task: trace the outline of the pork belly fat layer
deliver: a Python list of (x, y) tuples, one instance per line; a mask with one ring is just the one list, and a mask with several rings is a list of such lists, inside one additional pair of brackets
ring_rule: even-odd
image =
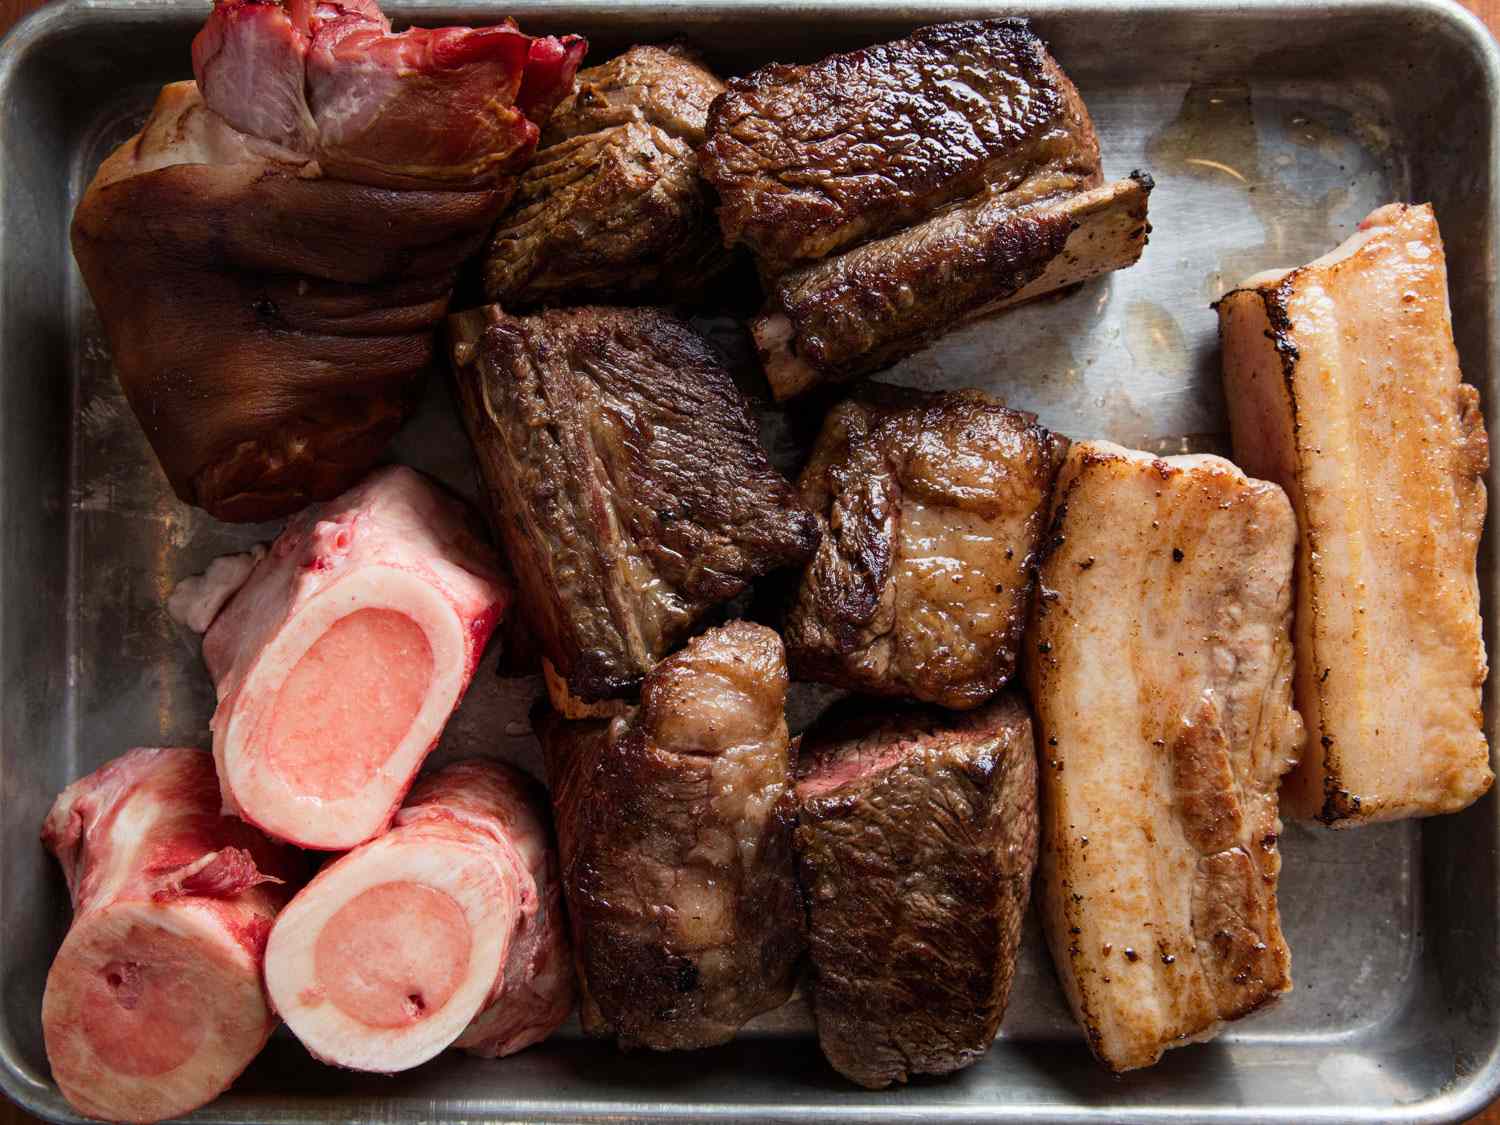
[(205, 750), (172, 748), (130, 750), (61, 792), (43, 825), (42, 841), (60, 863), (67, 880), (75, 915), (47, 977), (40, 1018), (51, 1072), (66, 1100), (82, 1114), (111, 1121), (148, 1122), (178, 1117), (210, 1101), (231, 1084), (260, 1051), (277, 1023), (262, 986), (261, 969), (267, 934), (278, 911), (304, 874), (301, 860), (237, 818), (222, 816), (212, 758)]
[(870, 383), (830, 412), (799, 483), (802, 499), (818, 516), (824, 536), (805, 572), (786, 621), (785, 634), (793, 675), (870, 693), (914, 698), (957, 708), (977, 707), (1013, 675), (1053, 482), (1068, 442), (978, 391), (932, 393)]
[(1019, 697), (1007, 694), (984, 708), (959, 716), (933, 709), (842, 705), (802, 738), (799, 759), (797, 850), (808, 902), (818, 1033), (824, 1054), (843, 1075), (871, 1089), (906, 1081), (911, 1074), (944, 1074), (975, 1063), (990, 1046), (1005, 1011), (1037, 851), (1036, 762), (1030, 718)]
[(1303, 729), (1291, 702), (1291, 606), (1296, 526), (1290, 503), (1277, 486), (1249, 478), (1227, 461), (1209, 456), (1158, 458), (1098, 441), (1074, 444), (1058, 479), (1050, 544), (1026, 641), (1026, 669), (1038, 728), (1043, 810), (1041, 881), (1043, 926), (1065, 991), (1097, 1057), (1116, 1072), (1151, 1065), (1169, 1047), (1213, 1037), (1223, 1021), (1243, 1016), (1290, 988), (1289, 953), (1281, 932), (1276, 903), (1279, 781), (1298, 755)]
[(1301, 269), (1257, 276), (1219, 302), (1224, 376), (1236, 457), (1249, 472), (1281, 483), (1294, 502), (1301, 532), (1296, 619), (1296, 698), (1310, 730), (1307, 752), (1283, 790), (1289, 812), (1339, 827), (1461, 810), (1487, 791), (1493, 780), (1482, 723), (1481, 690), (1488, 671), (1479, 612), (1476, 558), (1486, 507), (1488, 443), (1476, 389), (1462, 382), (1452, 333), (1443, 245), (1431, 206), (1389, 205), (1371, 214), (1344, 245)]
[(807, 560), (817, 542), (817, 523), (765, 456), (748, 403), (708, 344), (681, 322), (654, 310), (582, 308), (512, 318), (494, 306), (453, 318), (455, 372), (466, 421), (487, 487), (492, 521), (514, 568), (526, 611), (547, 658), (572, 695), (587, 703), (629, 692), (658, 659), (680, 644), (709, 609), (741, 592), (753, 577)]
[(755, 251), (767, 276), (909, 225), (950, 203), (971, 197), (991, 186), (1006, 191), (1043, 168), (1083, 189), (1099, 184), (1098, 140), (1076, 90), (1023, 19), (948, 23), (919, 29), (908, 38), (826, 58), (810, 66), (770, 65), (731, 82), (709, 112), (708, 139), (700, 151), (701, 171), (721, 196), (720, 219), (726, 243), (744, 242)]
[(572, 723), (550, 716), (540, 724), (556, 819), (565, 886), (583, 995), (581, 1018), (586, 1032), (615, 1037), (622, 1047), (690, 1049), (727, 1042), (748, 1019), (787, 1001), (803, 946), (803, 908), (795, 880), (792, 835), (795, 819), (784, 708), (787, 680), (781, 642), (772, 630), (740, 621), (697, 636), (647, 676), (639, 712), (628, 721)]

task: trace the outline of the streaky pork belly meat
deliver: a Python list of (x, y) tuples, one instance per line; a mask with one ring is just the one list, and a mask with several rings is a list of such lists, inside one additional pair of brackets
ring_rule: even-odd
[(987, 1051), (1005, 1013), (1037, 852), (1037, 769), (1030, 717), (1018, 695), (1008, 693), (981, 709), (957, 715), (934, 709), (845, 702), (801, 738), (798, 769), (799, 826), (795, 838), (808, 905), (815, 1008), (821, 1049), (837, 1070), (859, 1084), (876, 1089), (918, 1074), (944, 1074), (972, 1064)]
[(587, 702), (626, 693), (715, 606), (741, 592), (754, 577), (807, 560), (817, 541), (817, 523), (766, 457), (749, 404), (715, 353), (686, 324), (652, 309), (578, 308), (516, 318), (493, 306), (452, 318), (453, 356), (463, 412), (487, 487), (492, 523), (514, 569), (525, 609), (547, 658), (574, 697)]
[(792, 840), (795, 818), (784, 707), (787, 681), (781, 641), (770, 629), (738, 620), (698, 636), (648, 674), (637, 714), (604, 722), (570, 722), (548, 715), (540, 721), (582, 993), (581, 1021), (589, 1034), (614, 1037), (623, 1048), (688, 1049), (726, 1043), (747, 1020), (788, 1000), (803, 947), (803, 908), (794, 873)]
[(1375, 210), (1345, 244), (1304, 267), (1254, 276), (1219, 303), (1224, 379), (1236, 457), (1249, 471), (1280, 483), (1293, 499), (1301, 531), (1296, 620), (1296, 698), (1310, 731), (1307, 749), (1283, 790), (1289, 812), (1340, 827), (1462, 810), (1489, 790), (1493, 781), (1480, 701), (1488, 664), (1481, 628), (1476, 558), (1485, 518), (1489, 447), (1477, 389), (1463, 382), (1452, 332), (1444, 248), (1432, 207), (1394, 204)]
[(756, 253), (768, 290), (767, 306), (752, 327), (776, 398), (792, 398), (820, 383), (854, 378), (893, 363), (963, 321), (1134, 263), (1146, 243), (1149, 177), (1139, 174), (1110, 186), (1103, 183), (1097, 138), (1079, 93), (1023, 19), (960, 22), (921, 28), (906, 39), (832, 56), (810, 66), (771, 65), (732, 82), (710, 110), (707, 140), (700, 149), (701, 171), (721, 196), (720, 221), (726, 244), (744, 243)]
[(608, 63), (579, 72), (575, 89), (546, 123), (536, 158), (520, 179), (516, 196), (491, 238), (484, 266), (485, 296), (509, 309), (567, 302), (569, 296), (594, 300), (649, 295), (692, 301), (701, 298), (706, 281), (729, 264), (714, 217), (712, 200), (698, 174), (695, 146), (702, 142), (709, 104), (724, 86), (685, 46), (635, 46)]
[(331, 3), (221, 0), (193, 46), (198, 81), (166, 85), (142, 129), (107, 157), (76, 208), (71, 233), (73, 251), (108, 338), (122, 387), (176, 495), (221, 519), (251, 522), (281, 517), (346, 490), (368, 471), (420, 398), (423, 379), (435, 361), (433, 329), (446, 310), (460, 266), (480, 248), (537, 142), (540, 121), (568, 91), (585, 45), (575, 37), (533, 40), (509, 26), (391, 32), (371, 0)]
[(1051, 493), (1068, 441), (979, 391), (927, 392), (870, 382), (829, 413), (798, 484), (802, 500), (818, 517), (824, 534), (796, 592), (784, 629), (792, 674), (869, 693), (914, 698), (957, 708), (978, 706), (1013, 676)]
[[(204, 635), (203, 654), (219, 698), (212, 726), (225, 806), (278, 838), (311, 848), (342, 851), (384, 830), (470, 681), (488, 639), (512, 599), (493, 551), (479, 536), (475, 517), (462, 502), (411, 469), (398, 466), (379, 470), (352, 491), (293, 519), (230, 597), (227, 587), (243, 566), (220, 571), (226, 581), (194, 583), (171, 606), (179, 616), (213, 620)], [(218, 615), (194, 610), (201, 601), (224, 604)]]
[(73, 1108), (88, 1116), (117, 1121), (149, 1122), (183, 1115), (221, 1094), (257, 1055), (276, 1024), (261, 983), (262, 954), (274, 918), (303, 873), (300, 858), (234, 817), (222, 816), (212, 757), (203, 749), (133, 749), (63, 790), (42, 827), (42, 840), (62, 866), (71, 894), (74, 918), (49, 972), (42, 1007), (42, 1026), (53, 1077)]
[(539, 796), (529, 779), (500, 763), (470, 760), (439, 770), (414, 789), (388, 832), (329, 863), (284, 909), (270, 935), (265, 958), (266, 985), (274, 1007), (312, 1054), (323, 1061), (359, 1070), (388, 1073), (411, 1068), (452, 1045), (473, 1046), (490, 1055), (510, 1054), (546, 1037), (569, 1014), (574, 993), (553, 857)]
[(1165, 1049), (1213, 1037), (1223, 1024), (1268, 1003), (1291, 987), (1290, 958), (1277, 911), (1279, 782), (1299, 754), (1304, 730), (1291, 699), (1291, 613), (1296, 524), (1282, 490), (1212, 456), (1156, 457), (1092, 440), (1073, 444), (1057, 483), (1052, 531), (1026, 642), (1026, 669), (1037, 726), (1043, 810), (1040, 889), (1043, 926), (1066, 994), (1096, 1056), (1115, 1072), (1152, 1065)]

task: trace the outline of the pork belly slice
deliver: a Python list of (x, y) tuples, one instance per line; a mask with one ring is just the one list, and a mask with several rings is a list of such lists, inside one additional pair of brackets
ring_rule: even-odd
[(882, 695), (905, 696), (957, 708), (977, 707), (1012, 677), (1054, 480), (1068, 442), (977, 390), (931, 393), (871, 382), (829, 413), (798, 486), (804, 503), (817, 514), (824, 536), (806, 570), (785, 623), (785, 635), (792, 675)]
[(324, 1062), (364, 1071), (395, 1072), (420, 1064), (454, 1043), (492, 1055), (508, 1054), (543, 1039), (567, 1016), (574, 996), (553, 856), (535, 787), (523, 775), (498, 763), (473, 760), (455, 764), (422, 781), (402, 808), (389, 832), (332, 861), (285, 907), (266, 948), (266, 986), (275, 1008), (310, 1052)]
[(1115, 1072), (1151, 1065), (1170, 1047), (1211, 1038), (1222, 1025), (1273, 1000), (1290, 987), (1290, 959), (1277, 912), (1279, 781), (1298, 755), (1303, 727), (1291, 700), (1291, 608), (1296, 526), (1291, 506), (1282, 491), (1211, 455), (1160, 458), (1093, 441), (1073, 444), (1057, 482), (1052, 532), (1028, 635), (1026, 667), (1041, 759), (1042, 828), (1040, 878), (1043, 925), (1064, 990), (1096, 1056)]
[(581, 1017), (587, 1033), (614, 1037), (622, 1048), (687, 1049), (726, 1043), (747, 1020), (788, 1000), (803, 945), (803, 907), (795, 880), (792, 841), (796, 812), (789, 771), (789, 741), (784, 712), (787, 678), (780, 638), (767, 628), (738, 620), (700, 635), (648, 674), (638, 714), (605, 722), (571, 723), (549, 715), (540, 721), (583, 999)]
[(487, 485), (491, 519), (517, 577), (524, 609), (546, 656), (572, 696), (586, 703), (630, 692), (654, 663), (679, 645), (710, 609), (741, 592), (753, 577), (807, 560), (816, 543), (817, 523), (765, 456), (749, 405), (716, 355), (685, 324), (652, 309), (579, 308), (515, 318), (492, 306), (451, 318), (455, 372), (466, 423)]
[(304, 847), (340, 851), (383, 832), (465, 691), (490, 635), (512, 597), (493, 551), (479, 538), (466, 505), (414, 471), (398, 466), (379, 470), (354, 489), (293, 519), (216, 616), (211, 611), (240, 567), (231, 564), (178, 594), (172, 608), (183, 619), (211, 619), (202, 648), (219, 699), (211, 727), (225, 806), (272, 835)]
[(922, 28), (905, 39), (829, 57), (808, 66), (771, 65), (729, 82), (726, 93), (710, 109), (707, 140), (700, 151), (701, 172), (721, 196), (720, 219), (726, 244), (745, 243), (755, 252), (767, 276), (917, 223), (947, 205), (979, 195), (992, 186), (1003, 192), (1044, 170), (1067, 189), (1088, 189), (1100, 184), (1098, 138), (1077, 91), (1023, 19), (954, 22)]
[(1058, 179), (1050, 171), (1009, 192), (987, 194), (898, 233), (788, 273), (773, 284), (766, 308), (750, 325), (767, 378), (778, 401), (793, 398), (825, 383), (846, 381), (890, 365), (924, 347), (962, 321), (980, 318), (1136, 263), (1148, 239), (1147, 205), (1154, 182), (1143, 174), (1078, 193), (1055, 195)]
[(687, 301), (700, 300), (705, 282), (728, 265), (710, 197), (698, 175), (694, 147), (702, 142), (709, 105), (724, 86), (686, 47), (636, 46), (604, 65), (580, 71), (574, 93), (551, 115), (534, 161), (520, 179), (516, 196), (491, 238), (484, 266), (485, 296), (509, 309), (568, 302), (568, 297), (613, 298), (647, 295)]
[(133, 749), (63, 790), (46, 818), (41, 839), (62, 866), (72, 899), (74, 918), (47, 978), (42, 1009), (43, 1033), (53, 1076), (70, 1104), (83, 1115), (114, 1121), (151, 1122), (186, 1114), (224, 1091), (260, 1051), (276, 1023), (261, 984), (261, 960), (272, 921), (303, 873), (299, 857), (233, 817), (221, 816), (212, 756), (204, 750)]
[(876, 1089), (918, 1074), (944, 1074), (973, 1064), (988, 1050), (1005, 1012), (1037, 853), (1037, 774), (1031, 720), (1019, 697), (1008, 693), (981, 709), (958, 716), (935, 709), (845, 704), (801, 738), (798, 771), (799, 826), (794, 837), (809, 908), (809, 942), (815, 973), (814, 1003), (821, 1047), (835, 1069), (860, 1085)]
[(1476, 388), (1463, 383), (1452, 333), (1443, 245), (1432, 207), (1393, 204), (1374, 211), (1346, 243), (1303, 268), (1255, 276), (1219, 303), (1224, 379), (1236, 457), (1248, 471), (1281, 484), (1293, 500), (1300, 529), (1296, 621), (1296, 700), (1310, 730), (1307, 751), (1282, 792), (1290, 813), (1339, 827), (1461, 810), (1489, 790), (1493, 781), (1480, 701), (1487, 663), (1481, 627), (1475, 562), (1486, 510), (1487, 437)]

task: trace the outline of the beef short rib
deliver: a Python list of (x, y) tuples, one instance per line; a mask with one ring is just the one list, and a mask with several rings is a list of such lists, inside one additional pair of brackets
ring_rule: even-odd
[(1012, 677), (1054, 478), (1068, 442), (1035, 423), (1034, 416), (1009, 410), (979, 391), (925, 392), (870, 382), (829, 413), (799, 483), (802, 499), (817, 515), (825, 532), (788, 613), (785, 634), (793, 675), (876, 694), (909, 697), (957, 708), (977, 706)]
[(41, 838), (63, 867), (73, 902), (74, 919), (48, 975), (41, 1020), (53, 1077), (71, 1105), (85, 1115), (113, 1121), (146, 1122), (179, 1117), (217, 1097), (258, 1054), (276, 1024), (261, 982), (262, 956), (273, 919), (303, 873), (300, 859), (239, 820), (221, 814), (212, 758), (205, 750), (134, 749), (64, 789), (46, 819)]
[(784, 706), (787, 682), (781, 642), (773, 631), (741, 621), (705, 633), (651, 671), (643, 686), (641, 710), (631, 719), (572, 723), (550, 716), (540, 721), (583, 997), (582, 1021), (590, 1034), (614, 1036), (622, 1047), (697, 1048), (726, 1042), (752, 1016), (782, 1004), (790, 995), (802, 946), (803, 908), (795, 881), (792, 836), (795, 817)]
[(547, 657), (575, 696), (588, 702), (628, 692), (659, 658), (677, 646), (711, 607), (741, 592), (752, 578), (807, 559), (816, 543), (816, 522), (766, 457), (748, 404), (715, 354), (687, 325), (653, 310), (580, 308), (514, 318), (492, 307), (452, 318), (456, 375), (466, 421), (488, 489), (491, 519), (514, 568), (525, 608)]
[(549, 119), (533, 164), (521, 177), (516, 196), (491, 238), (484, 268), (485, 295), (509, 309), (568, 302), (568, 297), (619, 298), (645, 294), (686, 301), (701, 295), (705, 281), (728, 264), (709, 196), (698, 176), (695, 146), (702, 142), (708, 107), (724, 86), (688, 49), (675, 46), (636, 46), (606, 64), (580, 72), (575, 90)]
[(907, 38), (827, 58), (808, 66), (770, 65), (732, 82), (710, 111), (708, 140), (701, 151), (703, 174), (722, 196), (720, 219), (726, 242), (750, 245), (770, 275), (910, 226), (945, 206), (975, 196), (993, 185), (1008, 191), (1043, 169), (1072, 186), (1095, 186), (1099, 181), (1098, 143), (1088, 114), (1074, 87), (1023, 20), (953, 22), (919, 29)]
[(490, 1054), (509, 1054), (550, 1034), (571, 1008), (573, 985), (547, 831), (538, 797), (527, 779), (507, 766), (478, 760), (457, 763), (427, 778), (412, 792), (390, 831), (330, 863), (286, 906), (268, 940), (265, 965), (267, 990), (278, 1012), (314, 1057), (343, 1067), (386, 1073), (409, 1069), (457, 1042), (487, 1047)]
[[(294, 519), (253, 567), (221, 611), (195, 613), (194, 596), (174, 598), (173, 609), (185, 617), (211, 620), (202, 649), (219, 698), (211, 726), (226, 806), (277, 837), (311, 848), (342, 851), (383, 831), (465, 691), (489, 637), (511, 601), (493, 550), (478, 537), (475, 519), (463, 503), (411, 469), (400, 466), (379, 470), (355, 489)], [(211, 575), (188, 593), (223, 604), (229, 591)]]
[(768, 286), (768, 303), (753, 328), (773, 393), (784, 400), (823, 382), (857, 377), (896, 362), (960, 322), (1134, 263), (1145, 243), (1148, 176), (1103, 186), (1097, 138), (1079, 93), (1023, 19), (957, 22), (924, 28), (901, 40), (831, 57), (809, 66), (771, 65), (732, 82), (710, 110), (707, 139), (699, 153), (703, 173), (721, 195), (720, 221), (726, 244), (745, 243), (755, 252)]
[(808, 903), (818, 1031), (824, 1054), (840, 1073), (865, 1087), (880, 1088), (915, 1074), (943, 1074), (970, 1065), (987, 1051), (1005, 1012), (1037, 851), (1037, 778), (1031, 721), (1018, 696), (1008, 693), (983, 708), (957, 716), (931, 708), (841, 705), (802, 738), (797, 789), (800, 823), (795, 838)]

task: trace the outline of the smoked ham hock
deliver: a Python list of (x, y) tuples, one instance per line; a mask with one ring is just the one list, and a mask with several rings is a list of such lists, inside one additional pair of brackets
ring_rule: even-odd
[(105, 160), (77, 208), (71, 230), (74, 254), (108, 336), (122, 387), (178, 497), (224, 520), (259, 522), (342, 492), (366, 472), (416, 403), (458, 268), (479, 248), (537, 142), (537, 125), (568, 90), (584, 49), (581, 39), (530, 39), (510, 25), (481, 29), (412, 30), (395, 36), (373, 3), (227, 2), (218, 4), (193, 48), (198, 82), (166, 85), (144, 127)]
[(1339, 827), (1458, 811), (1488, 792), (1493, 780), (1480, 700), (1488, 664), (1481, 629), (1476, 559), (1485, 516), (1489, 447), (1477, 389), (1463, 382), (1451, 326), (1444, 248), (1432, 207), (1395, 205), (1374, 211), (1346, 243), (1302, 268), (1257, 274), (1218, 303), (1225, 387), (1236, 459), (1250, 472), (1283, 485), (1294, 503), (1300, 527), (1295, 643), (1297, 704), (1310, 730), (1306, 752), (1282, 791), (1288, 812)]
[(511, 602), (494, 552), (476, 535), (474, 517), (464, 504), (409, 468), (384, 468), (336, 500), (309, 508), (292, 521), (264, 554), (220, 566), (174, 592), (171, 610), (181, 619), (208, 623), (202, 651), (219, 700), (211, 725), (225, 806), (274, 836), (308, 848), (343, 851), (384, 830), (467, 687), (488, 639)]
[(222, 815), (211, 755), (202, 749), (134, 749), (64, 789), (46, 819), (41, 838), (63, 867), (75, 911), (72, 923), (48, 975), (41, 1018), (53, 1076), (70, 1104), (86, 1116), (146, 1123), (180, 1116), (214, 1099), (260, 1052), (276, 1023), (261, 984), (262, 956), (274, 918), (301, 875), (301, 859), (234, 817)]
[(288, 904), (271, 933), (266, 952), (266, 987), (276, 1009), (315, 1058), (349, 1068), (386, 1073), (411, 1068), (454, 1044), (494, 1056), (513, 1053), (546, 1037), (570, 1012), (574, 997), (573, 970), (567, 947), (556, 862), (545, 817), (545, 799), (524, 775), (500, 763), (471, 760), (452, 765), (421, 781), (398, 814), (390, 831), (330, 863)]

